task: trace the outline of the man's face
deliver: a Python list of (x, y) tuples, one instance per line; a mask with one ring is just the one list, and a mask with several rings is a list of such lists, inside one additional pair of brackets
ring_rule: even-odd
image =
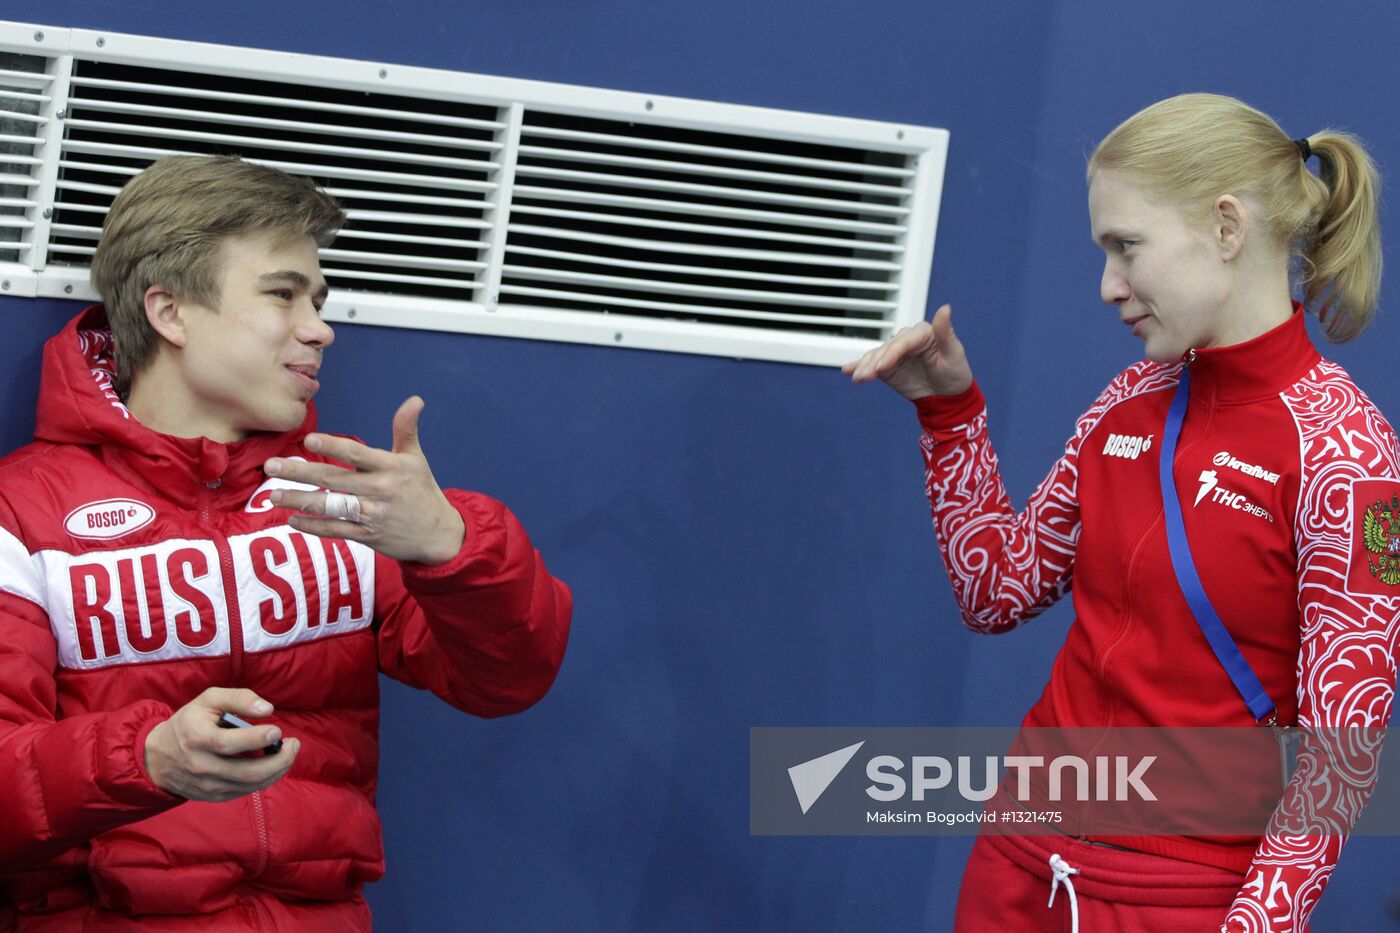
[(323, 352), (333, 341), (333, 331), (319, 316), (328, 289), (320, 270), (316, 243), (310, 238), (288, 241), (273, 233), (264, 231), (228, 238), (223, 242), (219, 300), (216, 309), (183, 303), (186, 342), (179, 370), (187, 396), (177, 404), (188, 407), (188, 414), (205, 426), (204, 435), (219, 441), (241, 440), (256, 431), (285, 431), (297, 427), (306, 416), (306, 405), (319, 388), (318, 378)]
[(1134, 177), (1113, 170), (1096, 173), (1090, 187), (1089, 202), (1093, 237), (1107, 255), (1100, 289), (1103, 301), (1117, 307), (1120, 319), (1145, 343), (1145, 357), (1158, 362), (1176, 362), (1190, 349), (1215, 346), (1230, 288), (1222, 256), (1210, 239), (1208, 223), (1194, 223), (1180, 209), (1152, 200)]

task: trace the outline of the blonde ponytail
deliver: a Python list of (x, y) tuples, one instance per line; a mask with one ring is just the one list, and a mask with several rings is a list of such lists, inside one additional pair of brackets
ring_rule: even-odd
[(1304, 304), (1315, 309), (1330, 340), (1346, 342), (1358, 336), (1373, 319), (1378, 301), (1383, 259), (1380, 242), (1378, 208), (1380, 182), (1376, 168), (1359, 141), (1349, 134), (1327, 129), (1306, 139), (1313, 153), (1319, 158), (1322, 207), (1315, 220), (1301, 232), (1299, 252), (1308, 270), (1303, 279)]

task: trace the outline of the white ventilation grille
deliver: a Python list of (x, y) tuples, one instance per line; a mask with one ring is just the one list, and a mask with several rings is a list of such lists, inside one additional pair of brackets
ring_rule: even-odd
[(109, 202), (126, 181), (156, 158), (175, 153), (230, 153), (315, 179), (346, 206), (350, 223), (321, 258), (334, 291), (326, 312), (331, 319), (828, 364), (843, 361), (922, 315), (948, 134), (935, 130), (427, 70), (0, 22), (0, 272), (9, 293), (94, 297), (85, 277)]

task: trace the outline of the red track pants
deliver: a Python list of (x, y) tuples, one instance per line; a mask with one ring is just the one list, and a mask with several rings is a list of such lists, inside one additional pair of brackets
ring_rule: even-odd
[(1076, 893), (1080, 933), (1216, 933), (1245, 878), (1226, 870), (1153, 855), (1102, 847), (1063, 836), (982, 836), (977, 839), (964, 874), (957, 907), (954, 933), (1068, 933), (1072, 930), (1070, 893), (1062, 883), (1051, 907), (1047, 907), (1052, 885), (1051, 856), (1057, 854), (1078, 873), (1070, 876)]

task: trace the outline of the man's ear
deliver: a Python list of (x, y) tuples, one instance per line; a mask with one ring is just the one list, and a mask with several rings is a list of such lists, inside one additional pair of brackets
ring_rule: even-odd
[(146, 318), (153, 330), (165, 341), (182, 350), (186, 346), (185, 316), (179, 300), (164, 285), (153, 285), (144, 293), (144, 306)]
[(1245, 204), (1238, 198), (1232, 195), (1223, 195), (1218, 198), (1213, 206), (1212, 219), (1212, 230), (1217, 248), (1223, 261), (1228, 262), (1238, 257), (1243, 250), (1249, 236), (1251, 221), (1250, 214)]

